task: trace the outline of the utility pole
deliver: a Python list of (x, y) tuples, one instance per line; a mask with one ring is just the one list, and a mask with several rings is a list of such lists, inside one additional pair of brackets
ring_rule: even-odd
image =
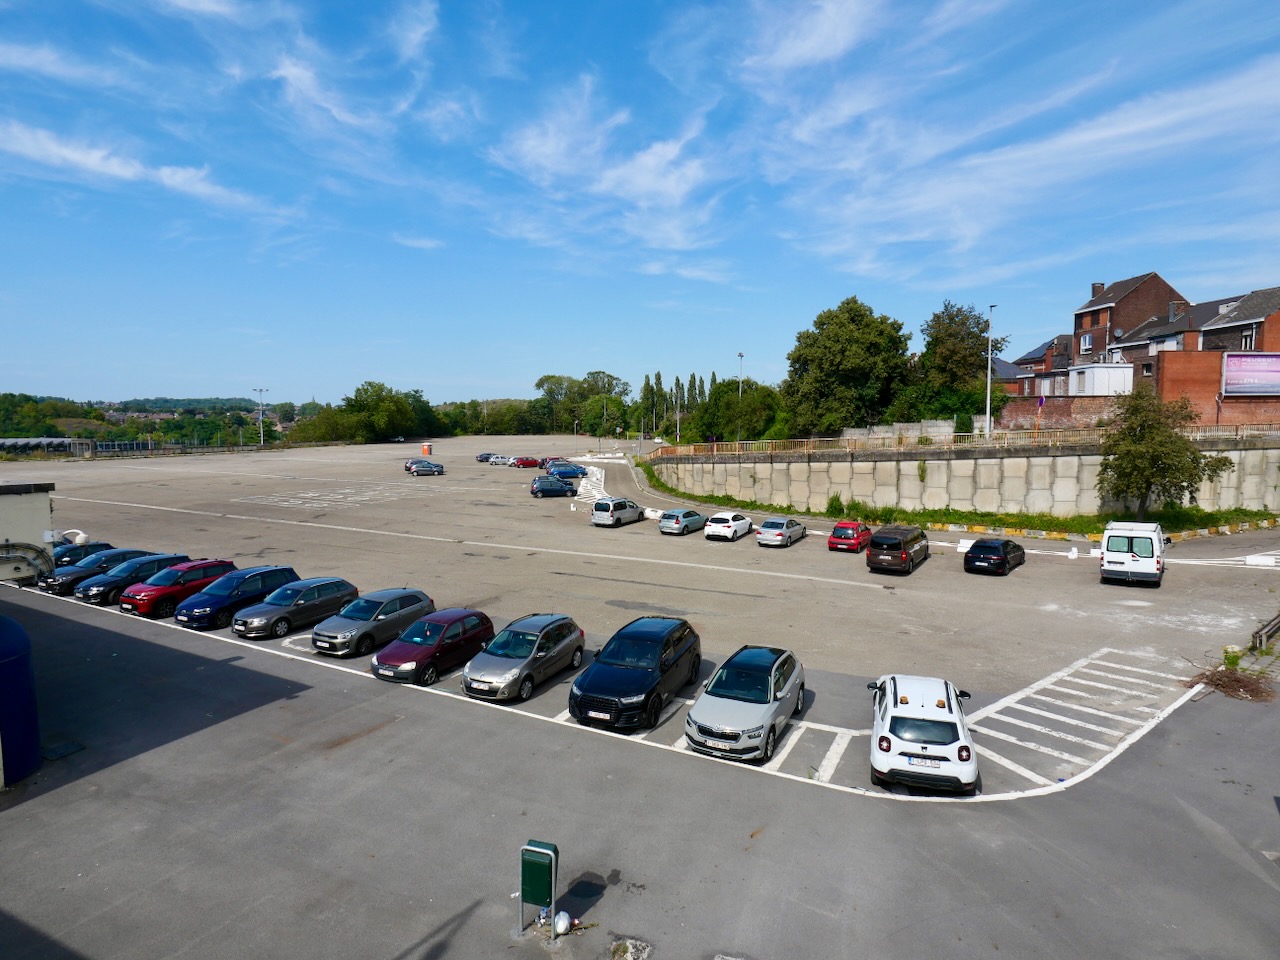
[(740, 448), (741, 438), (741, 411), (743, 376), (743, 361), (744, 355), (741, 351), (737, 353), (740, 363), (740, 371), (738, 381), (738, 396), (737, 421), (737, 441), (739, 445), (739, 452), (741, 452)]
[(989, 308), (987, 339), (986, 401), (984, 429), (986, 438), (990, 440), (991, 430), (991, 392), (992, 370), (992, 314), (997, 305), (991, 304)]
[(264, 444), (264, 431), (263, 416), (264, 406), (263, 397), (266, 392), (269, 392), (269, 388), (252, 388), (259, 394), (259, 411), (258, 409), (260, 432), (260, 446)]

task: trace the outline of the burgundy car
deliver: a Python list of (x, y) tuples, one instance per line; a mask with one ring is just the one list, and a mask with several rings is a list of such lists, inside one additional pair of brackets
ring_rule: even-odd
[(434, 684), (439, 677), (463, 666), (482, 650), (495, 635), (491, 619), (480, 611), (462, 608), (446, 608), (422, 617), (405, 629), (401, 635), (373, 657), (371, 667), (373, 674), (381, 679), (401, 683)]
[(167, 618), (174, 615), (177, 604), (198, 592), (225, 574), (237, 569), (232, 561), (218, 559), (201, 559), (178, 564), (160, 571), (145, 581), (128, 586), (121, 595), (119, 602), (121, 611), (151, 617)]
[(872, 537), (872, 531), (866, 524), (856, 521), (849, 521), (845, 520), (837, 523), (828, 539), (829, 550), (836, 551), (860, 552), (866, 547)]

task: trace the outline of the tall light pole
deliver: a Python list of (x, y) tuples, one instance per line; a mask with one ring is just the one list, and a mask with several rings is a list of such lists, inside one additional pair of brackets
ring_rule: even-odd
[(738, 381), (738, 398), (737, 421), (737, 441), (740, 447), (741, 437), (741, 409), (742, 395), (743, 373), (743, 362), (744, 354), (740, 351), (737, 355), (740, 362), (740, 371)]
[(997, 305), (993, 304), (989, 306), (987, 340), (986, 400), (985, 426), (984, 430), (986, 438), (990, 439), (991, 429), (991, 392), (992, 370), (992, 314)]
[(269, 392), (269, 388), (252, 388), (259, 394), (259, 409), (260, 441), (260, 446), (264, 444), (264, 436), (263, 413), (264, 406), (263, 395), (267, 392)]

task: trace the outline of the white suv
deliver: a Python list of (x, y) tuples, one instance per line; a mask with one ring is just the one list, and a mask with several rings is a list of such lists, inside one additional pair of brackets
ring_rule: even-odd
[(975, 749), (967, 726), (961, 701), (971, 696), (944, 679), (906, 675), (885, 675), (867, 685), (873, 693), (873, 721), (870, 746), (870, 774), (873, 785), (883, 785), (893, 782), (973, 794), (978, 787), (978, 772)]

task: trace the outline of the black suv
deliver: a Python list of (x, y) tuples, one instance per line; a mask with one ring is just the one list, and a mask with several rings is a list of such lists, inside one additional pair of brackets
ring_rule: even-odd
[(193, 628), (224, 628), (231, 625), (233, 616), (238, 611), (262, 601), (269, 594), (279, 587), (299, 579), (293, 568), (285, 566), (258, 566), (234, 571), (221, 577), (181, 603), (177, 608), (175, 618), (178, 623)]
[(657, 726), (663, 708), (682, 686), (697, 682), (701, 661), (701, 644), (699, 636), (687, 621), (677, 618), (650, 616), (637, 619), (621, 628), (594, 657), (592, 663), (571, 685), (568, 703), (571, 715), (581, 724), (620, 727)]
[(186, 554), (157, 554), (140, 557), (122, 562), (101, 574), (87, 578), (75, 587), (74, 594), (78, 600), (105, 606), (115, 606), (126, 588), (142, 582), (164, 569), (190, 560)]
[(57, 595), (67, 595), (72, 593), (77, 585), (86, 579), (100, 574), (125, 561), (154, 553), (148, 550), (129, 548), (114, 548), (93, 553), (72, 564), (59, 567), (50, 573), (38, 575), (37, 584), (40, 590)]

